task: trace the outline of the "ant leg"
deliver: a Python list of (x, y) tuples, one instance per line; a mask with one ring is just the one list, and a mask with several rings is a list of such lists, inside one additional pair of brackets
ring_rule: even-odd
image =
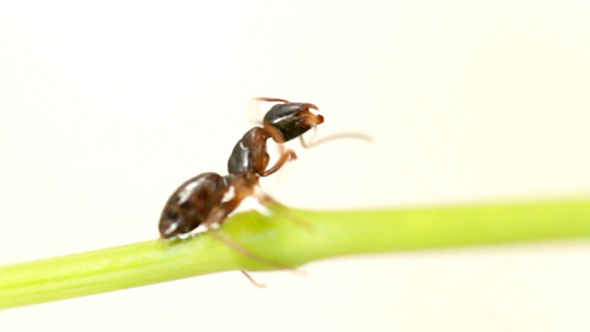
[[(217, 230), (213, 230), (208, 233), (216, 239), (223, 243), (229, 247), (237, 251), (244, 256), (252, 260), (268, 265), (273, 266), (280, 269), (291, 270), (295, 272), (300, 272), (295, 268), (281, 264), (264, 258), (255, 254), (228, 238), (217, 232)], [(253, 277), (244, 270), (239, 271), (246, 276), (250, 281), (253, 284), (257, 287), (262, 288), (266, 288), (265, 284), (258, 283)]]
[[(270, 175), (278, 171), (287, 161), (296, 160), (297, 156), (293, 150), (288, 150), (284, 152), (283, 152), (281, 156), (275, 165), (261, 173), (260, 176), (265, 177)], [(282, 151), (284, 149), (282, 145), (281, 144), (280, 148)]]
[(266, 194), (261, 192), (257, 198), (260, 204), (267, 207), (276, 213), (284, 215), (289, 220), (295, 223), (301, 227), (305, 228), (309, 231), (313, 231), (314, 227), (309, 222), (295, 214), (288, 208), (280, 203), (270, 196)]
[(266, 259), (253, 253), (246, 248), (242, 246), (228, 238), (223, 235), (216, 230), (212, 230), (208, 232), (213, 237), (226, 245), (231, 248), (235, 250), (244, 256), (252, 260), (281, 269), (295, 270), (295, 268)]
[(219, 241), (222, 242), (229, 247), (235, 250), (244, 256), (252, 260), (281, 269), (294, 269), (293, 267), (278, 263), (264, 258), (253, 253), (248, 249), (242, 246), (223, 235), (224, 234), (219, 233), (217, 229), (212, 229), (213, 225), (218, 225), (222, 223), (233, 210), (241, 203), (242, 199), (240, 194), (236, 193), (236, 196), (231, 200), (223, 204), (219, 207), (213, 209), (208, 218), (203, 225), (210, 231), (208, 233), (213, 237)]
[(245, 271), (244, 270), (240, 270), (250, 281), (253, 284), (257, 287), (262, 288), (266, 288), (266, 285), (264, 284), (259, 283), (253, 279), (253, 277)]
[[(367, 134), (350, 132), (348, 133), (339, 133), (330, 135), (319, 139), (314, 141), (306, 142), (303, 136), (300, 136), (300, 142), (304, 148), (311, 148), (332, 140), (337, 139), (347, 138), (365, 140), (363, 141), (371, 142), (373, 141), (373, 137)], [(315, 133), (314, 136), (312, 139), (315, 138)], [(317, 127), (314, 127), (314, 131), (315, 129)]]

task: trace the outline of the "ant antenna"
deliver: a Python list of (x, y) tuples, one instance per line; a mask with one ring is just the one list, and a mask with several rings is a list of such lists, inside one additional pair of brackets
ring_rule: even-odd
[(370, 143), (373, 142), (373, 137), (369, 135), (361, 133), (353, 132), (346, 132), (333, 134), (316, 140), (314, 139), (317, 135), (317, 127), (313, 127), (314, 132), (312, 137), (309, 142), (305, 141), (304, 136), (300, 136), (300, 142), (304, 148), (310, 148), (315, 147), (326, 142), (331, 141), (337, 139), (358, 139), (363, 140)]

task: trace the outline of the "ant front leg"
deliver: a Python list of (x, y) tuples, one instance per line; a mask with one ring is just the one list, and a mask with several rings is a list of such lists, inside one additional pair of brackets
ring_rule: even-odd
[[(287, 161), (295, 160), (298, 158), (297, 157), (296, 153), (292, 150), (288, 150), (284, 152), (283, 152), (276, 164), (270, 168), (264, 171), (260, 174), (260, 176), (265, 177), (270, 175), (278, 171)], [(281, 150), (285, 149), (281, 145)]]

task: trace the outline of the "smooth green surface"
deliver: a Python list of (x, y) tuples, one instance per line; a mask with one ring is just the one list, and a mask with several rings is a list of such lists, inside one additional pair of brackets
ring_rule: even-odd
[[(314, 260), (345, 255), (492, 244), (501, 243), (580, 238), (590, 236), (590, 199), (578, 200), (512, 204), (493, 204), (451, 207), (377, 210), (341, 212), (316, 212), (292, 210), (269, 217), (253, 212), (237, 215), (226, 222), (219, 233), (244, 247), (259, 257), (284, 265), (295, 267)], [(270, 270), (278, 267), (250, 259), (209, 234), (202, 234), (189, 239), (171, 241), (155, 240), (78, 254), (7, 266), (0, 268), (0, 308), (4, 308), (106, 292), (216, 272), (241, 269), (252, 270)], [(300, 226), (303, 219), (312, 229)]]

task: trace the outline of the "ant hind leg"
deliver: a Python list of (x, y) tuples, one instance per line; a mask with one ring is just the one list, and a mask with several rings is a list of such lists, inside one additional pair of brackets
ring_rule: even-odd
[(257, 287), (262, 288), (266, 288), (266, 284), (262, 284), (257, 282), (250, 274), (243, 270), (240, 270), (250, 281), (253, 284)]
[[(258, 255), (227, 237), (218, 231), (220, 229), (211, 229), (215, 225), (219, 225), (221, 220), (225, 219), (229, 213), (228, 211), (233, 211), (234, 208), (230, 207), (226, 209), (220, 208), (210, 214), (210, 219), (205, 222), (205, 227), (209, 230), (207, 233), (217, 240), (221, 242), (225, 245), (236, 251), (245, 257), (263, 264), (275, 267), (276, 268), (297, 271), (295, 268), (265, 258)], [(266, 286), (257, 282), (244, 270), (240, 270), (254, 285), (261, 288)], [(238, 198), (226, 203), (235, 204), (239, 204), (240, 200)]]
[(266, 194), (262, 193), (257, 198), (260, 204), (268, 208), (275, 213), (280, 214), (286, 217), (289, 221), (293, 222), (299, 226), (304, 228), (309, 231), (313, 231), (314, 227), (307, 221), (294, 213), (287, 207), (280, 203), (270, 196)]
[[(270, 260), (264, 258), (252, 252), (248, 249), (242, 246), (228, 238), (223, 235), (216, 230), (212, 230), (207, 232), (214, 238), (218, 240), (232, 249), (235, 250), (242, 255), (252, 260), (280, 269), (293, 271), (295, 273), (300, 273), (300, 271), (293, 267), (289, 266)], [(261, 288), (265, 288), (266, 285), (256, 282), (245, 270), (240, 270), (254, 285)]]

